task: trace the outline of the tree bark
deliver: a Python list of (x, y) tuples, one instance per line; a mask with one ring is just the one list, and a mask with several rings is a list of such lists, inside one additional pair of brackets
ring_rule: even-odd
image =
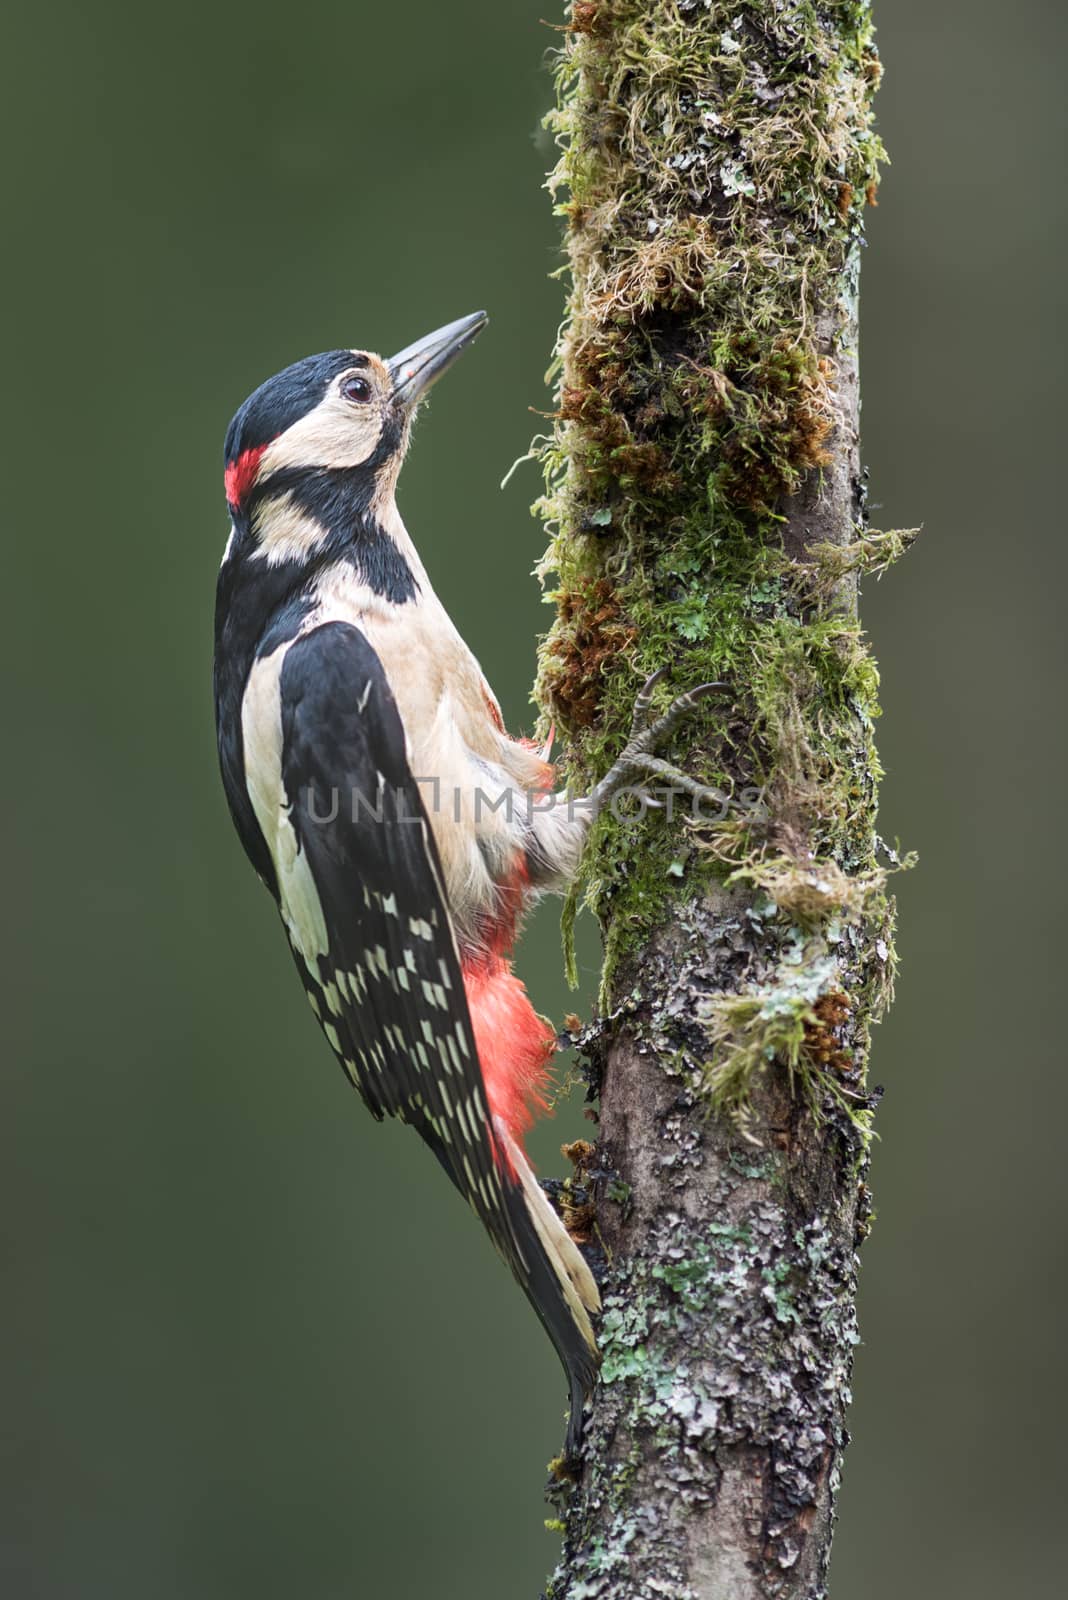
[(602, 1369), (580, 1478), (555, 1487), (565, 1542), (548, 1600), (751, 1600), (824, 1595), (856, 1331), (856, 1251), (870, 1212), (864, 1180), (874, 1098), (865, 1087), (870, 1028), (890, 993), (893, 958), (885, 857), (875, 832), (877, 678), (857, 623), (857, 579), (900, 553), (908, 537), (866, 531), (858, 444), (857, 283), (864, 205), (875, 202), (879, 150), (869, 101), (879, 75), (867, 5), (846, 0), (573, 0), (560, 66), (556, 127), (572, 289), (561, 343), (555, 435), (545, 448), (556, 619), (540, 651), (541, 702), (568, 735), (573, 787), (586, 790), (624, 743), (635, 692), (649, 672), (670, 667), (663, 699), (710, 678), (727, 686), (663, 753), (725, 794), (720, 815), (693, 817), (688, 804), (597, 824), (581, 892), (602, 923), (606, 955), (601, 1019), (582, 1035), (600, 1134), (566, 1195), (572, 1217), (587, 1188), (603, 1253)]

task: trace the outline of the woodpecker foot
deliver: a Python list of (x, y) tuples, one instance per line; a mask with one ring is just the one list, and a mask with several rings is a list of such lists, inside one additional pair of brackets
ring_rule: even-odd
[(647, 792), (644, 781), (653, 776), (664, 780), (663, 786), (688, 795), (694, 802), (723, 803), (723, 794), (701, 783), (654, 753), (704, 698), (729, 686), (719, 682), (704, 683), (676, 698), (665, 714), (653, 719), (652, 702), (654, 688), (667, 674), (668, 668), (662, 668), (647, 679), (636, 697), (629, 738), (619, 757), (591, 793), (590, 799), (595, 815), (624, 788), (634, 787), (648, 804), (659, 805)]

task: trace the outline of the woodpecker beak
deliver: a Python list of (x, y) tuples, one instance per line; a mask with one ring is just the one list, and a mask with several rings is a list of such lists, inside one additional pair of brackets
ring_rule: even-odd
[(486, 312), (479, 311), (442, 327), (406, 348), (386, 363), (393, 381), (395, 399), (411, 411), (434, 383), (472, 342), (488, 321)]

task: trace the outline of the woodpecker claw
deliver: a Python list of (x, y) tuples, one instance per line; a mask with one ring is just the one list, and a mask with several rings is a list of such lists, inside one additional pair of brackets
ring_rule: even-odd
[[(665, 666), (647, 678), (636, 698), (630, 736), (623, 750), (609, 771), (596, 786), (590, 798), (596, 812), (636, 776), (656, 775), (670, 781), (673, 786), (696, 801), (717, 801), (722, 804), (723, 795), (691, 777), (673, 765), (655, 756), (654, 750), (667, 739), (686, 716), (706, 697), (729, 686), (721, 681), (703, 683), (677, 697), (663, 714), (654, 721), (650, 721), (653, 690), (669, 671)], [(640, 784), (637, 789), (648, 805), (659, 807), (662, 803), (653, 799)]]
[(635, 700), (632, 717), (631, 730), (632, 737), (645, 727), (650, 717), (654, 689), (667, 675), (669, 668), (665, 666), (657, 670), (646, 679)]
[[(632, 736), (629, 743), (635, 743), (635, 731), (639, 732), (644, 747), (651, 750), (663, 741), (702, 699), (709, 697), (713, 692), (729, 687), (725, 683), (716, 681), (703, 683), (677, 697), (665, 713), (653, 723), (649, 724), (646, 709), (642, 706), (643, 720), (637, 731), (632, 724)], [(643, 687), (642, 695), (660, 675), (658, 674)], [(639, 705), (636, 701), (636, 714)]]

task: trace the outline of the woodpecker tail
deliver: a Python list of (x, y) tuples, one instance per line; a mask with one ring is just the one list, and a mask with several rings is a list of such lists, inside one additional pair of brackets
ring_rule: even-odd
[(582, 1441), (584, 1404), (592, 1391), (600, 1359), (590, 1316), (601, 1311), (600, 1294), (588, 1264), (542, 1190), (522, 1150), (499, 1117), (494, 1130), (518, 1181), (505, 1186), (506, 1203), (515, 1238), (527, 1270), (519, 1280), (555, 1348), (567, 1375), (570, 1389), (570, 1413), (566, 1443), (567, 1458), (577, 1457)]
[[(555, 1034), (549, 1024), (534, 1011), (526, 991), (502, 953), (491, 948), (464, 964), (465, 990), (489, 1109), (495, 1156), (515, 1248), (503, 1252), (554, 1345), (569, 1379), (571, 1408), (566, 1450), (569, 1458), (577, 1455), (581, 1441), (584, 1402), (592, 1390), (598, 1364), (597, 1346), (590, 1317), (601, 1309), (598, 1290), (588, 1265), (539, 1185), (522, 1149), (522, 1137), (533, 1122), (533, 1111), (545, 1112)], [(507, 942), (513, 930), (515, 911), (500, 925), (501, 943)]]

